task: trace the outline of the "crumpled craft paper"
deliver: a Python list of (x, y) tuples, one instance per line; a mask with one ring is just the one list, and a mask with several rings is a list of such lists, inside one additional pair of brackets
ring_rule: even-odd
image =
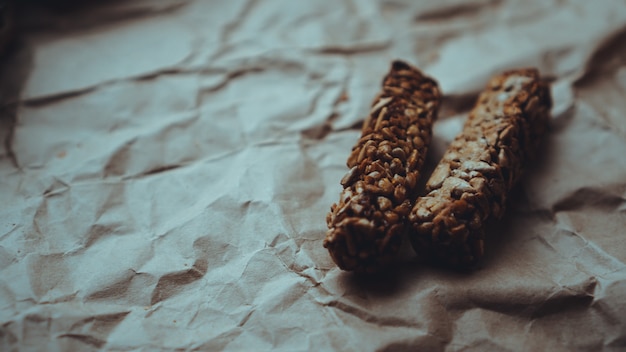
[[(617, 351), (626, 349), (626, 161), (626, 4), (622, 1), (389, 0), (375, 1), (144, 1), (100, 3), (65, 13), (39, 7), (22, 20), (17, 47), (2, 63), (2, 134), (5, 142), (0, 161), (0, 350), (185, 350), (500, 351)], [(424, 265), (409, 254), (383, 277), (361, 277), (338, 271), (322, 244), (328, 207), (338, 199), (345, 161), (392, 58), (406, 59), (437, 79), (446, 95), (428, 161), (432, 169), (462, 124), (477, 95), (491, 74), (519, 66), (537, 66), (551, 82), (555, 105), (547, 143), (511, 200), (506, 217), (490, 231), (487, 259), (472, 273), (457, 273)]]

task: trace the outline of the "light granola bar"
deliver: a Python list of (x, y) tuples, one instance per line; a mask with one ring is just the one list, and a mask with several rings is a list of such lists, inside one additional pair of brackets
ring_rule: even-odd
[(539, 73), (536, 69), (521, 69), (506, 72), (491, 79), (485, 91), (481, 94), (462, 131), (451, 144), (427, 183), (427, 195), (418, 199), (409, 216), (412, 230), (410, 237), (413, 248), (420, 256), (453, 266), (466, 267), (474, 263), (484, 255), (484, 223), (491, 218), (501, 218), (505, 209), (507, 195), (519, 179), (525, 165), (536, 151), (547, 129), (552, 102), (548, 85), (540, 80)]
[(323, 244), (329, 251), (332, 258), (341, 269), (362, 272), (372, 272), (377, 271), (395, 259), (406, 231), (406, 217), (409, 213), (416, 195), (415, 189), (432, 135), (432, 127), (442, 98), (436, 82), (423, 74), (417, 69), (401, 61), (394, 61), (389, 72), (383, 81), (382, 91), (372, 104), (370, 113), (362, 128), (362, 135), (348, 159), (347, 165), (350, 169), (340, 182), (344, 188), (338, 203), (332, 205), (326, 220), (329, 228)]

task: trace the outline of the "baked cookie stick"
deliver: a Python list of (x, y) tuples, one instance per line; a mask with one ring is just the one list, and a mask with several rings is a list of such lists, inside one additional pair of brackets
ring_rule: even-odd
[(406, 232), (406, 220), (415, 199), (415, 189), (432, 135), (432, 125), (437, 116), (441, 95), (436, 82), (423, 74), (417, 69), (401, 61), (394, 61), (389, 72), (383, 81), (382, 91), (372, 104), (369, 116), (364, 123), (361, 137), (348, 159), (347, 166), (351, 169), (340, 182), (344, 188), (338, 203), (333, 204), (326, 220), (329, 228), (323, 244), (329, 251), (332, 258), (341, 269), (362, 272), (376, 272), (395, 258)]
[(504, 213), (507, 195), (519, 179), (526, 162), (535, 154), (547, 129), (552, 102), (548, 85), (541, 81), (537, 69), (521, 69), (506, 72), (491, 79), (485, 91), (481, 94), (462, 131), (451, 144), (427, 183), (427, 195), (418, 199), (409, 216), (409, 220), (413, 230), (410, 236), (412, 244), (418, 255), (453, 266), (462, 267), (471, 265), (484, 255), (484, 224), (490, 218), (500, 218)]

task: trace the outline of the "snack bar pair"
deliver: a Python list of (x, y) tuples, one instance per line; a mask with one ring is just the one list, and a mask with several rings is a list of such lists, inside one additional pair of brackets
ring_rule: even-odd
[(536, 151), (547, 129), (552, 102), (548, 85), (541, 81), (537, 69), (522, 69), (505, 72), (492, 78), (479, 98), (462, 131), (451, 144), (426, 184), (426, 195), (420, 197), (416, 186), (424, 163), (441, 100), (441, 94), (436, 82), (415, 68), (401, 61), (395, 61), (383, 82), (382, 91), (374, 101), (362, 129), (362, 135), (346, 162), (350, 170), (341, 181), (344, 189), (337, 204), (333, 204), (326, 220), (329, 228), (323, 244), (340, 269), (362, 272), (375, 272), (394, 261), (407, 233), (417, 254), (421, 257), (458, 267), (469, 267), (483, 256), (486, 221), (492, 218), (497, 219), (503, 216), (508, 194), (519, 179), (528, 160)]

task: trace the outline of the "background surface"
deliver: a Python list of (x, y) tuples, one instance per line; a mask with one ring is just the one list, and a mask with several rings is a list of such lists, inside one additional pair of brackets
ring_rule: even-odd
[[(612, 0), (448, 1), (139, 1), (96, 2), (79, 8), (31, 7), (19, 26), (20, 36), (2, 63), (0, 136), (4, 141), (0, 159), (0, 351), (34, 348), (44, 350), (259, 350), (430, 351), (483, 350), (619, 351), (626, 347), (626, 160), (626, 2)], [(326, 211), (338, 198), (348, 155), (391, 60), (399, 58), (416, 65), (437, 79), (445, 96), (428, 162), (432, 168), (460, 127), (490, 75), (520, 66), (536, 66), (551, 83), (555, 105), (546, 146), (515, 192), (504, 220), (490, 230), (487, 258), (475, 272), (462, 274), (422, 265), (407, 251), (399, 264), (383, 277), (360, 277), (338, 270), (323, 247)]]

